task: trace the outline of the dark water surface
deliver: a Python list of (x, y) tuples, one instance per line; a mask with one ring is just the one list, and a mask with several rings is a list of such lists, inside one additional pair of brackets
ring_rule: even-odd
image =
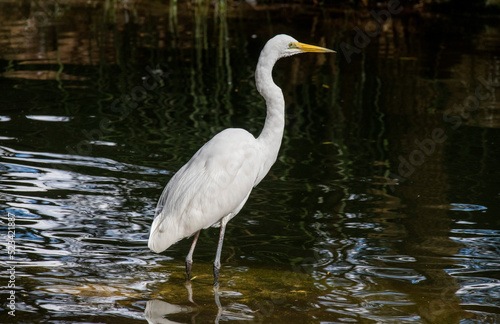
[[(347, 323), (500, 323), (500, 31), (498, 18), (436, 15), (410, 10), (395, 13), (380, 27), (366, 10), (271, 5), (252, 7), (245, 3), (192, 4), (169, 2), (72, 1), (65, 3), (3, 1), (0, 5), (0, 114), (1, 310), (4, 321), (24, 323), (168, 323), (180, 322)], [(275, 69), (275, 80), (283, 89), (287, 103), (287, 126), (278, 161), (252, 195), (242, 212), (228, 224), (222, 257), (221, 285), (217, 292), (212, 287), (212, 266), (219, 230), (203, 230), (194, 258), (194, 280), (186, 287), (183, 262), (191, 241), (185, 239), (159, 255), (148, 251), (147, 241), (157, 199), (168, 180), (203, 143), (225, 127), (243, 127), (258, 136), (265, 117), (265, 106), (254, 87), (253, 73), (261, 47), (276, 33), (287, 33), (304, 42), (337, 49), (338, 55), (304, 55), (280, 61)], [(15, 296), (15, 317), (9, 315), (8, 298)], [(15, 246), (9, 239), (9, 215), (15, 235)]]

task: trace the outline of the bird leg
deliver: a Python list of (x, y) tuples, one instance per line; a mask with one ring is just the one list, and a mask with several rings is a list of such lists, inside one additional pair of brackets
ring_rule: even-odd
[(193, 260), (193, 255), (196, 244), (201, 230), (196, 233), (192, 243), (191, 247), (187, 256), (186, 257), (186, 268), (187, 280), (190, 280), (191, 268), (192, 268)]
[(219, 273), (221, 265), (220, 261), (221, 253), (226, 225), (229, 220), (229, 217), (224, 217), (221, 221), (220, 235), (219, 238), (216, 255), (213, 267), (214, 277), (214, 285), (218, 285), (218, 281)]

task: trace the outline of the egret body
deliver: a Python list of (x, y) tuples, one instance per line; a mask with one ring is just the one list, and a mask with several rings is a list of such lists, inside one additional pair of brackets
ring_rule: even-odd
[(192, 257), (200, 231), (218, 223), (220, 224), (220, 235), (214, 265), (214, 283), (218, 282), (221, 252), (225, 230), (228, 221), (238, 214), (247, 200), (253, 188), (262, 180), (276, 160), (283, 136), (285, 121), (285, 102), (281, 89), (273, 82), (272, 69), (278, 59), (296, 54), (308, 52), (325, 53), (334, 51), (325, 48), (304, 44), (287, 35), (278, 35), (268, 41), (261, 52), (255, 73), (256, 87), (265, 100), (267, 107), (267, 114), (262, 132), (257, 138), (245, 130), (236, 128), (226, 129), (216, 135), (198, 150), (194, 155), (170, 180), (160, 197), (152, 224), (148, 246), (152, 251), (160, 253), (181, 239), (195, 234), (194, 239), (186, 260), (186, 273), (189, 280), (192, 266)]

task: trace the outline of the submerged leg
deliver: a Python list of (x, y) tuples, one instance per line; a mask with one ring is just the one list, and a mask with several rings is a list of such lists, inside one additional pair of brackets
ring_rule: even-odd
[(221, 224), (220, 233), (217, 249), (216, 255), (213, 267), (214, 277), (214, 285), (218, 285), (218, 281), (219, 273), (221, 265), (220, 261), (221, 253), (226, 225), (229, 219), (230, 218), (226, 217), (221, 220)]
[(186, 268), (187, 280), (190, 280), (190, 275), (193, 261), (192, 257), (193, 257), (194, 250), (199, 236), (201, 230), (196, 233), (192, 243), (191, 247), (187, 256), (186, 257)]

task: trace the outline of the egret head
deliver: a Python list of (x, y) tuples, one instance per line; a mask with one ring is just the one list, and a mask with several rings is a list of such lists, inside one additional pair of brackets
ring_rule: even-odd
[(320, 53), (335, 53), (335, 51), (325, 48), (307, 44), (301, 43), (292, 37), (284, 34), (281, 34), (274, 37), (268, 41), (263, 51), (277, 53), (277, 59), (297, 54), (309, 52)]
[(320, 53), (335, 53), (335, 51), (325, 48), (301, 43), (292, 37), (284, 34), (280, 34), (270, 39), (266, 44), (261, 52), (255, 74), (257, 91), (267, 99), (270, 98), (282, 98), (281, 89), (275, 85), (272, 79), (272, 69), (277, 60), (281, 58), (291, 56), (297, 54), (309, 52)]

